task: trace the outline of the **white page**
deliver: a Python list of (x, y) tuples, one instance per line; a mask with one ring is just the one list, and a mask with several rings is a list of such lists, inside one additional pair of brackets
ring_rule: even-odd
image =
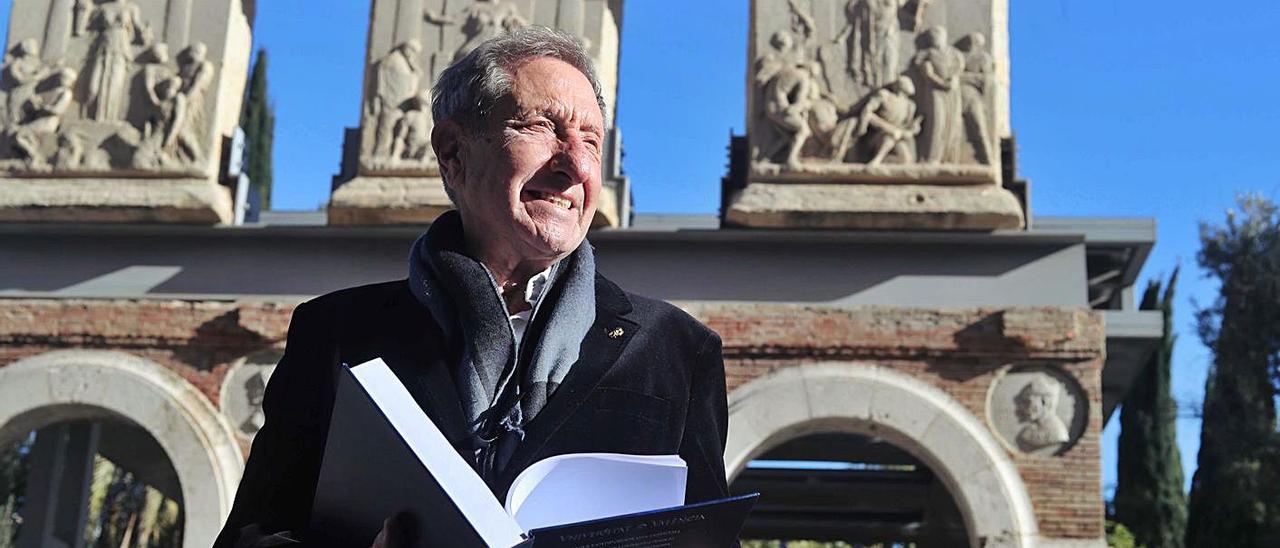
[(677, 455), (630, 455), (603, 453), (584, 453), (551, 457), (533, 464), (517, 477), (508, 493), (506, 509), (525, 530), (679, 506), (684, 504), (687, 470), (686, 463)]
[(453, 448), (445, 437), (418, 405), (400, 381), (382, 360), (378, 358), (351, 368), (352, 373), (425, 466), (488, 546), (511, 547), (523, 541), (523, 532), (493, 496), (485, 483)]

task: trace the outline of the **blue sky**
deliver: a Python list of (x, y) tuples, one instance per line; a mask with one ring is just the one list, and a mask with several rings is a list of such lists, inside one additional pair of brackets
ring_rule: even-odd
[[(1280, 122), (1280, 41), (1270, 38), (1280, 26), (1280, 6), (1272, 0), (1242, 0), (1228, 4), (1185, 0), (1013, 0), (1011, 11), (1012, 75), (1012, 124), (1019, 142), (1021, 175), (1031, 180), (1034, 214), (1156, 218), (1160, 238), (1138, 287), (1183, 265), (1176, 319), (1180, 336), (1175, 358), (1174, 391), (1180, 402), (1199, 402), (1209, 357), (1193, 331), (1194, 302), (1210, 303), (1216, 290), (1195, 264), (1198, 221), (1221, 219), (1237, 193), (1251, 191), (1275, 198), (1280, 190), (1280, 142), (1272, 131)], [(618, 119), (626, 147), (624, 166), (634, 183), (636, 207), (642, 212), (714, 213), (718, 205), (719, 179), (724, 171), (729, 133), (743, 132), (748, 0), (630, 1), (625, 4)], [(343, 127), (357, 125), (368, 9), (367, 0), (259, 0), (256, 42), (271, 54), (269, 78), (277, 114), (274, 203), (277, 209), (313, 209), (327, 200), (331, 176), (338, 170)], [(1180, 420), (1179, 435), (1189, 481), (1199, 440), (1198, 420)], [(1104, 484), (1114, 484), (1115, 419), (1104, 436)], [(11, 0), (0, 0), (0, 20), (6, 27)]]

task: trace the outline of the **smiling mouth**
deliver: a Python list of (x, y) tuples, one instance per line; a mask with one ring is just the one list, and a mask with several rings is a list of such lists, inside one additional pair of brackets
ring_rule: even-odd
[(535, 200), (544, 200), (551, 204), (564, 209), (573, 209), (573, 203), (568, 199), (553, 193), (534, 190), (524, 190), (525, 193)]

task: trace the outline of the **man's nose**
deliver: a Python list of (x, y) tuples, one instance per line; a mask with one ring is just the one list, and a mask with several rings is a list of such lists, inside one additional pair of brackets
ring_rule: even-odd
[(595, 175), (597, 161), (595, 152), (590, 145), (578, 136), (571, 135), (559, 140), (559, 144), (552, 158), (552, 166), (553, 170), (564, 175), (569, 179), (571, 184), (585, 183), (590, 177)]

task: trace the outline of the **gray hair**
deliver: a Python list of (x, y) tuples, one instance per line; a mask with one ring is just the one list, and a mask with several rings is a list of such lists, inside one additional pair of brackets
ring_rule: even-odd
[(432, 116), (436, 124), (449, 120), (457, 121), (468, 130), (476, 130), (498, 102), (512, 91), (510, 73), (523, 61), (538, 57), (549, 57), (561, 60), (578, 69), (591, 82), (601, 113), (606, 113), (600, 84), (592, 62), (579, 40), (569, 33), (541, 26), (529, 26), (486, 40), (465, 56), (444, 70), (433, 87)]

